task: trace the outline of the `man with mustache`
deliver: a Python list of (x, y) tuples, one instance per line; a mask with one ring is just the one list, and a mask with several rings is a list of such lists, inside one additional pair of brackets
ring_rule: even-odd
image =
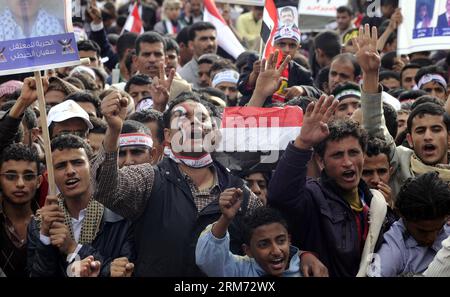
[(187, 64), (183, 66), (179, 72), (182, 78), (192, 84), (195, 88), (199, 88), (199, 68), (198, 61), (199, 57), (205, 54), (216, 54), (217, 50), (217, 39), (216, 41), (217, 33), (215, 27), (211, 23), (207, 22), (198, 22), (189, 27), (189, 47), (193, 52), (193, 56), (191, 60)]

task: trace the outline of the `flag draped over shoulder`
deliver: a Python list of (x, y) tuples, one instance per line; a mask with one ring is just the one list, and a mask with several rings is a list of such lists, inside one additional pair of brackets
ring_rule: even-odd
[(222, 16), (219, 12), (215, 4), (214, 0), (204, 0), (204, 9), (203, 20), (211, 23), (215, 26), (217, 33), (217, 42), (219, 46), (234, 58), (236, 59), (245, 49), (234, 34), (230, 28), (226, 23)]
[(132, 10), (128, 17), (124, 26), (123, 31), (133, 32), (139, 34), (143, 33), (144, 31), (143, 23), (139, 12), (139, 5), (137, 1), (134, 5)]
[(261, 31), (261, 37), (262, 41), (265, 45), (263, 52), (263, 57), (267, 58), (273, 50), (274, 37), (278, 29), (284, 26), (279, 14), (283, 7), (292, 7), (295, 14), (294, 19), (295, 25), (298, 29), (298, 15), (297, 11), (298, 5), (298, 0), (265, 0), (264, 10), (263, 15), (263, 19)]
[(271, 108), (253, 107), (228, 107), (224, 109), (221, 128), (221, 142), (216, 151), (235, 152), (262, 151), (280, 151), (285, 150), (289, 142), (295, 139), (299, 135), (303, 120), (303, 113), (301, 108), (297, 106), (287, 106), (282, 108), (278, 107)]

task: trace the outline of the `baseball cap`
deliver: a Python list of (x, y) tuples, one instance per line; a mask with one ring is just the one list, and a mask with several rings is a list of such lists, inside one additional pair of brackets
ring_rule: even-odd
[(275, 41), (282, 39), (292, 39), (298, 42), (300, 42), (300, 30), (295, 26), (284, 26), (280, 28), (279, 28), (275, 34), (274, 38), (274, 42)]
[(90, 122), (88, 113), (78, 104), (72, 100), (66, 100), (61, 103), (56, 105), (51, 108), (48, 114), (48, 124), (47, 122), (48, 127), (54, 122), (62, 122), (69, 119), (74, 118), (81, 118), (85, 122), (89, 129), (92, 129), (93, 127), (92, 123)]

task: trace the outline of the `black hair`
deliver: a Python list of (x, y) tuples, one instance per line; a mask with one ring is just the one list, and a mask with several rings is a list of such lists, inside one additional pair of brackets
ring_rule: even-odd
[(433, 65), (433, 63), (431, 59), (427, 58), (417, 58), (412, 61), (412, 63), (416, 64), (420, 66), (420, 68), (429, 66)]
[(151, 136), (151, 130), (146, 126), (142, 123), (137, 121), (131, 120), (126, 120), (125, 122), (124, 120), (123, 126), (121, 132), (121, 134), (132, 133), (143, 133), (149, 135), (147, 136)]
[(63, 80), (71, 84), (81, 90), (85, 90), (86, 89), (83, 83), (80, 78), (72, 76), (68, 77), (65, 77)]
[(395, 202), (395, 207), (406, 221), (413, 221), (432, 220), (445, 217), (450, 214), (450, 188), (448, 183), (439, 178), (439, 172), (428, 172), (409, 179), (402, 185)]
[(164, 112), (163, 115), (163, 120), (164, 128), (171, 128), (171, 122), (170, 124), (172, 113), (172, 111), (175, 106), (186, 101), (192, 101), (196, 102), (201, 103), (200, 97), (195, 93), (193, 92), (182, 92), (173, 100), (169, 102), (168, 107)]
[(367, 142), (367, 146), (366, 155), (369, 157), (376, 156), (380, 154), (385, 154), (387, 157), (388, 162), (390, 162), (390, 147), (384, 139), (377, 137), (369, 137), (368, 141)]
[(354, 70), (354, 74), (355, 78), (361, 75), (361, 68), (356, 59), (354, 55), (349, 53), (342, 53), (344, 54), (340, 54), (334, 57), (332, 62), (337, 61), (344, 62), (348, 62), (352, 63)]
[(130, 120), (136, 121), (144, 124), (150, 122), (156, 122), (158, 127), (156, 136), (158, 140), (161, 144), (164, 142), (164, 134), (163, 123), (162, 118), (163, 120), (163, 114), (160, 112), (156, 110), (152, 109), (145, 109), (147, 110), (142, 110), (131, 114), (127, 119)]
[(411, 106), (411, 110), (415, 109), (418, 106), (424, 103), (433, 103), (441, 106), (444, 107), (444, 102), (438, 98), (431, 95), (424, 95), (417, 98), (416, 99), (412, 104)]
[(102, 89), (104, 89), (108, 75), (102, 68), (96, 67), (89, 67), (94, 71), (96, 78), (99, 78), (102, 84)]
[(447, 132), (450, 131), (450, 119), (449, 117), (442, 106), (431, 102), (427, 102), (418, 105), (414, 108), (412, 110), (410, 114), (409, 115), (407, 122), (407, 130), (410, 134), (411, 132), (413, 119), (417, 116), (419, 117), (423, 117), (424, 115), (428, 115), (443, 116), (443, 122), (447, 130)]
[(146, 32), (142, 34), (136, 39), (135, 46), (136, 55), (139, 56), (140, 52), (140, 45), (143, 43), (147, 43), (151, 44), (160, 43), (163, 45), (163, 50), (165, 54), (165, 46), (166, 48), (165, 38), (159, 33), (155, 31), (149, 31), (151, 32)]
[(218, 89), (211, 87), (204, 87), (206, 88), (201, 88), (195, 91), (200, 95), (200, 98), (205, 99), (207, 102), (208, 100), (209, 99), (203, 97), (208, 96), (214, 96), (219, 98), (225, 101), (226, 103), (227, 98), (224, 92)]
[(400, 83), (400, 77), (399, 73), (396, 72), (391, 70), (384, 70), (379, 73), (379, 80), (381, 81), (385, 79), (393, 78), (399, 81)]
[(403, 77), (402, 77), (405, 71), (409, 69), (420, 69), (421, 67), (421, 66), (415, 63), (410, 63), (406, 65), (402, 68), (402, 69), (400, 73), (400, 79), (402, 80)]
[(331, 31), (326, 31), (317, 35), (314, 39), (314, 47), (317, 49), (321, 49), (324, 53), (329, 59), (333, 59), (336, 56), (341, 52), (341, 44), (339, 35), (335, 32)]
[(314, 146), (314, 152), (318, 154), (322, 158), (324, 157), (328, 141), (339, 141), (345, 138), (349, 137), (353, 137), (357, 139), (361, 147), (363, 154), (366, 150), (367, 146), (367, 133), (358, 123), (351, 119), (345, 119), (335, 120), (328, 123), (329, 135), (323, 140), (319, 143)]
[(398, 100), (401, 102), (405, 100), (414, 100), (424, 95), (428, 95), (426, 94), (428, 93), (422, 90), (405, 90), (398, 96)]
[(400, 87), (399, 88), (395, 88), (387, 90), (387, 93), (392, 96), (398, 99), (398, 98), (400, 95), (401, 94), (406, 90)]
[(95, 51), (97, 56), (100, 57), (101, 55), (101, 49), (100, 47), (95, 41), (91, 40), (81, 40), (77, 42), (77, 47), (79, 51)]
[(133, 49), (129, 51), (125, 58), (125, 66), (128, 72), (129, 73), (131, 74), (132, 73), (133, 59), (134, 55), (135, 57), (135, 50)]
[(93, 104), (96, 110), (96, 116), (100, 118), (101, 116), (102, 118), (101, 110), (100, 105), (101, 107), (101, 102), (99, 98), (91, 93), (89, 92), (74, 92), (64, 98), (64, 101), (68, 100), (72, 100), (78, 103), (79, 102), (87, 102)]
[(193, 24), (189, 27), (188, 36), (188, 41), (192, 41), (194, 40), (196, 36), (196, 32), (199, 31), (212, 30), (216, 30), (215, 26), (211, 23), (209, 22), (205, 22), (201, 21)]
[(187, 46), (190, 39), (189, 38), (189, 34), (190, 26), (187, 26), (182, 29), (178, 33), (176, 37), (176, 41), (178, 44), (178, 45), (182, 44), (186, 46)]
[[(32, 108), (31, 107), (27, 107), (24, 112), (22, 120), (24, 126), (28, 129), (30, 129), (38, 127), (38, 122), (37, 117)], [(15, 100), (11, 100), (6, 102), (1, 106), (0, 110), (2, 111), (6, 111), (11, 109), (16, 102)]]
[(151, 78), (147, 75), (143, 74), (135, 74), (137, 75), (133, 75), (127, 82), (124, 88), (124, 91), (128, 93), (131, 85), (140, 85), (138, 86), (148, 85), (152, 83), (152, 82)]
[(204, 54), (201, 56), (199, 58), (197, 63), (200, 65), (201, 64), (212, 64), (216, 61), (220, 59), (221, 59), (221, 57), (215, 54), (211, 54), (207, 53), (209, 54)]
[(93, 154), (92, 148), (90, 146), (84, 139), (76, 135), (70, 134), (62, 134), (52, 139), (51, 144), (51, 151), (59, 150), (61, 151), (65, 149), (84, 149), (89, 159)]
[(349, 16), (353, 16), (354, 14), (353, 10), (350, 7), (346, 6), (341, 6), (336, 9), (337, 13), (347, 13)]
[(37, 174), (40, 174), (40, 163), (39, 156), (35, 148), (29, 147), (21, 143), (13, 143), (5, 148), (0, 156), (0, 169), (4, 162), (11, 160), (17, 161), (21, 161), (36, 162)]
[(213, 63), (210, 69), (210, 72), (211, 74), (215, 72), (216, 73), (220, 72), (222, 70), (233, 70), (237, 71), (237, 69), (233, 62), (227, 59), (223, 58), (219, 58)]
[(241, 69), (249, 63), (250, 60), (252, 64), (252, 66), (254, 62), (259, 59), (259, 57), (257, 52), (252, 50), (248, 50), (243, 52), (237, 57), (236, 62), (236, 66), (239, 70), (240, 73), (241, 71)]
[(388, 131), (393, 138), (394, 140), (396, 136), (398, 131), (397, 114), (395, 108), (391, 105), (387, 103), (383, 102), (383, 111), (385, 119), (386, 126)]
[(134, 49), (135, 47), (136, 40), (138, 36), (136, 33), (130, 32), (125, 32), (118, 37), (116, 48), (117, 48), (117, 52), (120, 61), (124, 58), (126, 53), (127, 49)]
[(278, 210), (269, 207), (263, 206), (265, 207), (260, 207), (256, 209), (253, 213), (244, 217), (242, 226), (243, 228), (243, 239), (245, 244), (249, 245), (253, 234), (256, 228), (269, 224), (278, 223), (288, 230), (288, 226), (286, 220), (282, 216)]
[(105, 134), (107, 129), (107, 123), (103, 120), (101, 118), (95, 117), (90, 116), (89, 119), (93, 126), (93, 129), (89, 130), (89, 133)]
[(165, 52), (172, 51), (170, 50), (175, 50), (176, 54), (179, 55), (180, 51), (179, 45), (178, 44), (175, 39), (171, 37), (165, 36)]
[(285, 105), (286, 106), (299, 106), (303, 111), (303, 113), (306, 113), (307, 106), (311, 103), (317, 101), (317, 99), (313, 97), (303, 96), (299, 96), (297, 97), (292, 99), (288, 101)]
[(330, 66), (327, 66), (320, 69), (317, 75), (315, 83), (318, 88), (323, 91), (325, 91), (324, 88), (324, 84), (328, 85), (329, 79)]
[(92, 76), (84, 72), (78, 72), (74, 73), (70, 76), (73, 77), (78, 78), (82, 83), (84, 87), (84, 90), (91, 91), (98, 91), (99, 89), (94, 79)]
[(432, 66), (422, 67), (417, 73), (415, 77), (415, 80), (417, 84), (423, 76), (427, 74), (437, 74), (443, 77), (448, 84), (448, 76), (443, 69), (437, 66), (433, 65)]

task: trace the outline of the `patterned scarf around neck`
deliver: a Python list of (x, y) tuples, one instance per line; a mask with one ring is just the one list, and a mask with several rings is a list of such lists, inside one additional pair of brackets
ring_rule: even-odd
[[(104, 206), (102, 204), (91, 198), (86, 209), (86, 213), (83, 221), (80, 235), (79, 239), (77, 243), (82, 244), (91, 244), (95, 238), (99, 230), (104, 210)], [(58, 196), (58, 203), (60, 208), (64, 211), (65, 219), (65, 224), (69, 227), (71, 238), (75, 241), (74, 233), (72, 227), (72, 223), (70, 214), (64, 202), (64, 197), (60, 194)]]
[(434, 166), (427, 165), (420, 161), (415, 154), (411, 154), (411, 168), (412, 170), (416, 175), (434, 171), (437, 171), (439, 174), (439, 178), (447, 182), (450, 182), (450, 166), (445, 164), (438, 164)]

